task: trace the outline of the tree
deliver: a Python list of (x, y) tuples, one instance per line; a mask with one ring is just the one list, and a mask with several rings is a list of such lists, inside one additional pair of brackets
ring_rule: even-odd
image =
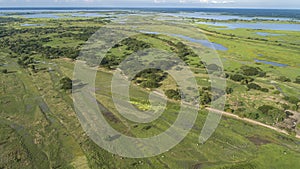
[(202, 105), (209, 104), (212, 100), (211, 96), (208, 92), (204, 92), (203, 95), (201, 95), (200, 101)]
[(295, 83), (300, 84), (300, 76), (297, 76), (294, 82)]
[(61, 88), (61, 89), (68, 90), (72, 89), (72, 81), (69, 77), (65, 77), (60, 80)]
[(279, 76), (281, 77), (277, 78), (278, 81), (285, 82), (291, 82), (291, 79), (288, 78), (284, 76)]
[(233, 93), (233, 89), (229, 87), (226, 88), (226, 93), (229, 94)]
[(260, 85), (259, 87), (259, 85), (254, 83), (251, 83), (247, 85), (248, 89), (261, 90), (262, 89)]
[(5, 74), (9, 73), (8, 72), (8, 70), (7, 69), (3, 69), (1, 72)]
[(181, 95), (179, 90), (177, 89), (178, 90), (171, 89), (166, 91), (165, 92), (166, 96), (170, 99), (179, 100), (181, 99)]
[(230, 76), (230, 78), (231, 80), (240, 82), (245, 79), (245, 77), (239, 74), (237, 74)]

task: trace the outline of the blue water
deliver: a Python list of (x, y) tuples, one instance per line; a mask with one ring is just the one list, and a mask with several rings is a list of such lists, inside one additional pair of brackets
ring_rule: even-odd
[(288, 65), (287, 64), (283, 64), (275, 62), (273, 62), (262, 60), (255, 59), (255, 62), (260, 63), (268, 64), (273, 66), (280, 67), (287, 67)]
[[(217, 14), (212, 13), (196, 12), (181, 12), (179, 13), (166, 13), (166, 15), (168, 15), (177, 17), (194, 18), (210, 19), (217, 20), (252, 20), (256, 19), (267, 20), (272, 20), (287, 21), (292, 20), (291, 18), (287, 18), (269, 17), (249, 17), (245, 16), (229, 15), (220, 14), (216, 13)], [(294, 20), (296, 21), (300, 21), (300, 20)]]
[(282, 36), (285, 34), (275, 34), (263, 32), (257, 32), (256, 34), (260, 35), (261, 36)]
[(209, 48), (218, 50), (222, 51), (226, 51), (229, 49), (223, 46), (223, 45), (208, 41), (208, 40), (199, 39), (195, 39), (187, 36), (175, 34), (172, 34), (172, 36), (178, 37), (194, 43), (197, 43)]
[(27, 27), (32, 26), (45, 26), (45, 24), (21, 24), (21, 26)]
[(217, 26), (227, 27), (227, 29), (235, 29), (239, 28), (254, 29), (272, 30), (279, 30), (296, 31), (300, 31), (300, 24), (285, 24), (267, 23), (258, 23), (260, 22), (254, 23), (223, 23), (217, 22), (219, 23), (209, 22), (197, 22), (200, 24), (204, 24), (208, 25)]
[(0, 12), (43, 12), (47, 11), (56, 12), (67, 12), (90, 11), (88, 12), (97, 11), (143, 11), (147, 12), (170, 13), (178, 13), (182, 12), (187, 13), (196, 13), (198, 12), (214, 14), (218, 13), (218, 15), (228, 15), (240, 17), (268, 17), (276, 19), (285, 18), (292, 19), (296, 19), (300, 20), (300, 9), (243, 9), (221, 8), (104, 8), (106, 7), (101, 8), (97, 8), (75, 7), (64, 7), (48, 8), (43, 7), (41, 8), (0, 8)]
[(28, 14), (22, 15), (23, 17), (28, 18), (48, 18), (57, 19), (63, 17), (58, 15), (46, 13), (37, 13), (35, 14)]
[(97, 13), (76, 13), (72, 14), (72, 16), (77, 17), (107, 17), (108, 15), (101, 14)]
[[(209, 48), (214, 49), (221, 51), (226, 51), (229, 49), (223, 46), (223, 45), (211, 42), (207, 40), (201, 39), (197, 39), (182, 35), (176, 34), (166, 34), (174, 37), (178, 37), (185, 40), (195, 43), (197, 43)], [(165, 34), (163, 33), (156, 32), (144, 31), (139, 31), (142, 33), (158, 35), (161, 34)]]

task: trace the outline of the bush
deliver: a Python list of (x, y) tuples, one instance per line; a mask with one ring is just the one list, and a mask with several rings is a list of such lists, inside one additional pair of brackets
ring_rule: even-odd
[(230, 78), (231, 80), (240, 82), (245, 79), (245, 77), (239, 74), (237, 74), (230, 76)]
[(261, 88), (261, 91), (266, 92), (266, 93), (269, 92), (269, 89), (265, 88)]
[(149, 79), (147, 80), (142, 82), (141, 85), (142, 87), (147, 88), (158, 88), (160, 85), (158, 82), (153, 79)]
[(1, 72), (5, 74), (9, 72), (8, 71), (7, 69), (3, 69)]
[(297, 76), (294, 82), (295, 83), (300, 84), (300, 76)]
[(299, 101), (300, 103), (300, 100), (296, 97), (293, 96), (289, 97), (287, 96), (283, 98), (285, 99), (285, 100), (293, 104), (298, 104)]
[(61, 89), (68, 90), (72, 89), (72, 80), (70, 78), (66, 77), (62, 78), (60, 81), (61, 86), (62, 84)]
[(181, 95), (179, 90), (177, 89), (178, 90), (171, 89), (166, 91), (165, 92), (166, 96), (170, 99), (179, 100), (181, 99)]
[(204, 92), (202, 96), (201, 94), (200, 101), (202, 105), (208, 104), (212, 101), (212, 97), (211, 96), (208, 92)]
[(277, 80), (283, 82), (291, 82), (291, 79), (288, 78), (284, 76), (280, 76), (280, 77), (275, 80)]
[(284, 111), (281, 110), (275, 107), (268, 105), (264, 105), (260, 107), (259, 106), (258, 110), (269, 117), (271, 117), (273, 120), (278, 121), (283, 121), (285, 116), (285, 115)]
[(265, 77), (266, 75), (265, 71), (264, 73), (260, 68), (258, 68), (247, 66), (243, 66), (239, 69), (241, 69), (241, 73), (246, 76), (254, 76)]
[(254, 76), (258, 75), (260, 71), (256, 68), (247, 66), (243, 66), (239, 69), (241, 69), (241, 73), (244, 75), (249, 76)]
[(262, 89), (260, 85), (259, 87), (259, 85), (254, 83), (251, 83), (247, 85), (248, 89), (261, 90)]
[(226, 88), (226, 93), (229, 94), (233, 93), (233, 89), (229, 87)]

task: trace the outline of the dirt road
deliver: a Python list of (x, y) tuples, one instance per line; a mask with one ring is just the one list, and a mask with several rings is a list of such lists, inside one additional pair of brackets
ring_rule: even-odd
[[(218, 110), (210, 108), (206, 108), (206, 110), (211, 111), (209, 112), (219, 113), (225, 116), (233, 118), (246, 122), (256, 125), (262, 126), (276, 131), (284, 134), (289, 135), (289, 133), (287, 131), (271, 126), (254, 120), (246, 118), (242, 118), (234, 114), (223, 111)], [(298, 138), (300, 138), (300, 136), (295, 136)]]

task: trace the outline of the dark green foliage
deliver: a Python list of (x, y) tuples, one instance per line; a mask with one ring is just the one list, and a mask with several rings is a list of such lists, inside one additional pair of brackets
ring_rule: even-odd
[(166, 91), (165, 90), (165, 94), (169, 99), (180, 100), (181, 99), (181, 95), (179, 90), (177, 89), (178, 90), (171, 89)]
[(288, 97), (290, 96), (287, 96), (283, 98), (285, 99), (285, 100), (293, 104), (298, 104), (300, 102), (299, 98), (298, 98), (294, 96)]
[(280, 76), (280, 77), (275, 80), (277, 80), (283, 82), (291, 82), (291, 79), (288, 78), (284, 76)]
[(140, 85), (145, 88), (157, 88), (161, 85), (156, 81), (154, 80), (156, 79), (146, 79), (148, 80), (142, 81)]
[(241, 69), (241, 73), (246, 76), (254, 76), (265, 77), (266, 75), (265, 71), (264, 73), (260, 68), (258, 68), (247, 66), (243, 66), (239, 69)]
[(259, 85), (254, 83), (251, 83), (247, 85), (248, 89), (261, 90), (262, 89), (260, 85), (259, 87)]
[(160, 82), (164, 80), (167, 76), (167, 73), (164, 72), (160, 70), (156, 69), (146, 69), (138, 73), (134, 78), (135, 82), (139, 84), (143, 87), (148, 88), (157, 88), (161, 85)]
[(185, 61), (186, 59), (187, 61), (187, 56), (197, 57), (197, 56), (188, 46), (181, 42), (178, 42), (175, 47), (176, 47), (178, 54), (179, 58), (180, 58)]
[(265, 88), (261, 88), (261, 91), (266, 92), (266, 93), (269, 92), (269, 89)]
[(212, 98), (211, 94), (207, 93), (209, 92), (205, 92), (201, 95), (200, 99), (200, 103), (203, 105), (209, 104), (212, 100)]
[(24, 55), (26, 56), (22, 56), (20, 59), (19, 57), (17, 63), (21, 66), (25, 68), (27, 68), (30, 64), (34, 63), (34, 59), (33, 58), (28, 56), (29, 55)]
[(233, 89), (229, 87), (226, 87), (226, 93), (229, 94), (233, 93)]
[[(125, 49), (130, 50), (136, 52), (140, 50), (146, 49), (151, 47), (152, 46), (148, 43), (146, 43), (142, 41), (138, 40), (134, 38), (128, 38), (124, 39), (121, 43), (122, 45), (126, 45), (128, 47)], [(115, 45), (114, 47), (117, 48), (115, 47), (119, 47)]]
[(9, 72), (8, 71), (7, 69), (4, 69), (0, 71), (5, 74)]
[(65, 77), (60, 80), (61, 88), (61, 89), (68, 90), (72, 89), (72, 80), (70, 78), (66, 77)]
[(245, 79), (245, 77), (239, 74), (235, 74), (231, 76), (230, 75), (230, 79), (234, 81), (240, 82)]
[(285, 115), (284, 111), (272, 106), (268, 105), (264, 105), (262, 106), (261, 106), (257, 109), (261, 112), (265, 115), (266, 115), (276, 121), (283, 121), (285, 116)]
[(300, 76), (297, 76), (294, 82), (295, 83), (300, 84)]

